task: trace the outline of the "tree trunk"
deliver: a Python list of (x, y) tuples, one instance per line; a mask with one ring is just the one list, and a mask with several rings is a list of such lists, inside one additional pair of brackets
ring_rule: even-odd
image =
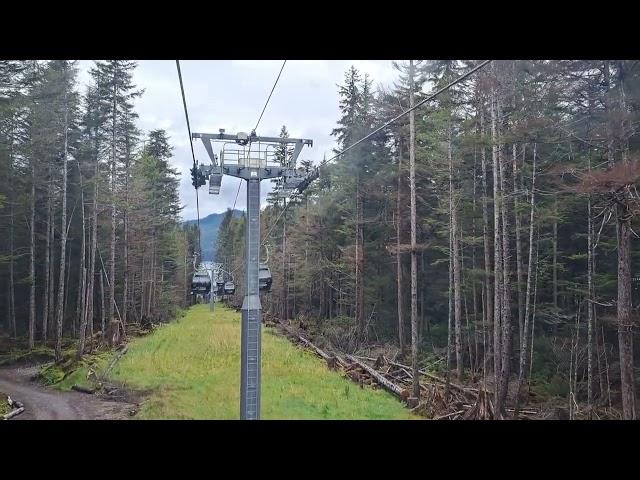
[(629, 160), (629, 138), (630, 134), (627, 130), (626, 119), (629, 113), (627, 110), (626, 91), (625, 86), (626, 73), (624, 60), (617, 61), (618, 67), (618, 91), (620, 110), (619, 120), (620, 122), (619, 128), (620, 134), (620, 149), (622, 162), (626, 164)]
[[(500, 240), (500, 190), (498, 159), (498, 143), (496, 127), (497, 118), (496, 109), (496, 94), (495, 87), (492, 87), (491, 94), (491, 124), (492, 146), (493, 180), (494, 240), (494, 310), (493, 321), (494, 347), (493, 351), (494, 355), (495, 399), (496, 406), (498, 403), (498, 386), (501, 373), (502, 344), (501, 333), (501, 312), (502, 282), (503, 278), (502, 271), (502, 248)], [(494, 70), (495, 75), (495, 65), (493, 62)]]
[(124, 264), (123, 293), (123, 299), (121, 317), (121, 327), (123, 331), (122, 333), (126, 333), (127, 315), (129, 308), (129, 282), (130, 278), (129, 263), (129, 215), (128, 211), (129, 205), (129, 191), (128, 187), (129, 179), (130, 155), (129, 148), (129, 140), (127, 137), (127, 147), (125, 168), (124, 191), (123, 228), (124, 229), (123, 236), (124, 247), (123, 256)]
[(604, 99), (603, 97), (606, 121), (607, 147), (607, 156), (608, 166), (611, 167), (614, 165), (614, 149), (613, 132), (611, 114), (610, 92), (611, 88), (610, 69), (610, 60), (604, 60), (604, 82), (605, 86)]
[(356, 323), (358, 327), (358, 333), (360, 341), (366, 341), (367, 335), (365, 323), (364, 306), (364, 252), (363, 237), (362, 204), (363, 198), (360, 186), (359, 179), (357, 179), (356, 196), (356, 241), (355, 245), (356, 259), (355, 298), (355, 311)]
[(535, 262), (536, 266), (534, 278), (533, 306), (532, 311), (531, 324), (532, 322), (531, 331), (531, 345), (530, 350), (529, 367), (528, 384), (530, 387), (532, 372), (533, 364), (535, 324), (536, 315), (537, 297), (538, 276), (538, 272), (539, 264), (538, 266), (539, 252), (539, 229), (536, 235), (536, 251)]
[(15, 290), (14, 267), (14, 188), (13, 184), (14, 180), (13, 147), (13, 126), (12, 124), (10, 142), (10, 156), (9, 160), (10, 166), (9, 193), (10, 215), (9, 249), (9, 299), (8, 303), (9, 309), (9, 324), (12, 337), (15, 341), (17, 338), (17, 330), (15, 310)]
[(68, 149), (68, 105), (67, 98), (68, 86), (66, 82), (66, 70), (66, 63), (64, 68), (65, 76), (65, 89), (64, 100), (65, 104), (64, 119), (64, 141), (62, 183), (62, 201), (60, 255), (60, 266), (56, 318), (56, 343), (55, 352), (56, 360), (60, 361), (62, 354), (61, 348), (62, 342), (62, 333), (64, 313), (65, 281), (66, 253), (67, 231), (67, 183)]
[[(141, 260), (140, 283), (140, 311), (139, 316), (141, 320), (144, 315), (146, 307), (146, 287), (145, 266), (146, 254), (145, 256), (146, 251), (143, 245), (143, 249), (141, 253), (142, 261)], [(188, 297), (187, 268), (188, 263), (187, 252), (185, 252), (185, 301), (188, 305)]]
[(84, 194), (82, 173), (79, 161), (77, 161), (79, 175), (80, 191), (82, 232), (80, 252), (79, 273), (76, 312), (76, 318), (74, 322), (73, 334), (76, 335), (76, 324), (78, 329), (79, 329), (86, 310), (86, 283), (87, 277), (86, 258), (86, 228), (85, 213)]
[(32, 182), (31, 189), (31, 208), (30, 231), (30, 265), (29, 269), (30, 289), (30, 299), (29, 328), (29, 349), (33, 349), (34, 347), (36, 312), (35, 271), (35, 207), (36, 209), (35, 201), (36, 191), (35, 186), (36, 178), (34, 161), (32, 158), (31, 163)]
[(107, 336), (107, 329), (106, 331), (107, 326), (105, 316), (106, 312), (105, 311), (105, 298), (104, 277), (106, 276), (106, 272), (104, 270), (100, 270), (99, 277), (100, 275), (100, 301), (101, 323), (101, 331), (103, 338)]
[(527, 281), (525, 299), (524, 321), (523, 334), (520, 339), (519, 379), (519, 390), (525, 374), (527, 355), (531, 298), (533, 259), (533, 243), (535, 216), (535, 191), (536, 169), (536, 162), (537, 144), (534, 143), (532, 171), (532, 177), (530, 207), (529, 234), (529, 246), (527, 270)]
[(55, 272), (55, 268), (52, 267), (55, 263), (55, 251), (54, 247), (55, 243), (55, 214), (56, 216), (54, 200), (52, 202), (52, 213), (50, 225), (50, 235), (51, 241), (49, 247), (50, 251), (49, 256), (50, 254), (49, 285), (49, 306), (48, 310), (49, 314), (49, 320), (47, 324), (48, 330), (47, 338), (50, 338), (54, 336), (55, 316)]
[(153, 230), (151, 241), (151, 253), (150, 251), (151, 260), (149, 268), (149, 288), (147, 294), (147, 301), (146, 314), (148, 318), (151, 313), (151, 309), (154, 290), (155, 276), (155, 227)]
[[(515, 229), (516, 249), (516, 265), (517, 285), (516, 289), (517, 293), (518, 309), (519, 340), (524, 336), (524, 299), (522, 293), (523, 284), (522, 263), (522, 244), (520, 235), (521, 223), (519, 209), (517, 179), (517, 152), (516, 143), (512, 147), (513, 151), (512, 155), (514, 208)], [(525, 153), (526, 147), (523, 143), (522, 147), (523, 157), (523, 165), (525, 160)]]
[(42, 313), (41, 336), (43, 344), (47, 343), (50, 300), (51, 268), (51, 244), (52, 190), (51, 184), (52, 180), (51, 168), (49, 166), (48, 171), (47, 204), (45, 253), (45, 272), (44, 299), (43, 297)]
[[(64, 312), (68, 312), (69, 310), (68, 306), (69, 302), (70, 291), (71, 291), (70, 287), (71, 267), (72, 261), (70, 257), (70, 245), (67, 249), (66, 258), (66, 278), (65, 282), (64, 303)], [(72, 318), (70, 324), (72, 331), (72, 337), (74, 334), (74, 318)], [(68, 222), (71, 223), (71, 218)], [(67, 240), (68, 243), (68, 237)]]
[[(282, 250), (282, 297), (281, 302), (282, 320), (288, 320), (287, 297), (287, 285), (286, 252), (286, 218), (283, 218)], [(283, 212), (286, 207), (286, 199), (283, 199)]]
[[(489, 327), (493, 326), (494, 319), (493, 302), (493, 294), (491, 276), (491, 272), (492, 268), (490, 256), (491, 250), (489, 238), (489, 223), (488, 219), (487, 190), (486, 150), (483, 145), (481, 152), (482, 186), (482, 203), (483, 225), (484, 268), (485, 272), (485, 307), (483, 311), (486, 319), (486, 323)], [(482, 139), (485, 134), (484, 117), (484, 108), (480, 105), (480, 125)], [(491, 336), (489, 336), (489, 343), (491, 344)]]
[[(591, 416), (591, 410), (593, 406), (593, 363), (594, 353), (593, 349), (594, 343), (594, 307), (593, 303), (594, 298), (593, 291), (593, 226), (591, 217), (592, 213), (591, 195), (589, 194), (587, 202), (587, 253), (588, 289), (586, 306), (587, 310), (587, 333), (588, 337), (587, 350), (587, 399), (589, 411), (589, 416)], [(590, 155), (588, 161), (589, 162), (588, 169), (591, 170)]]
[[(500, 184), (502, 220), (502, 248), (503, 260), (502, 264), (503, 278), (503, 288), (501, 329), (502, 333), (502, 349), (500, 388), (500, 397), (499, 402), (496, 402), (496, 411), (501, 412), (505, 405), (508, 391), (508, 383), (510, 378), (511, 368), (512, 333), (511, 310), (511, 285), (510, 262), (509, 227), (508, 202), (505, 201), (504, 197), (507, 168), (505, 159), (502, 154), (502, 145), (498, 150), (500, 169)], [(500, 118), (500, 109), (498, 106), (498, 115)]]
[(94, 301), (95, 279), (95, 265), (97, 245), (98, 202), (99, 163), (97, 145), (94, 145), (95, 149), (95, 167), (93, 180), (94, 184), (93, 205), (91, 231), (91, 241), (89, 255), (89, 265), (87, 279), (85, 316), (84, 314), (80, 328), (80, 335), (77, 356), (78, 358), (82, 357), (85, 347), (85, 339), (88, 328), (91, 336), (93, 332)]
[(453, 304), (454, 300), (454, 277), (453, 272), (454, 268), (453, 263), (453, 234), (451, 213), (451, 209), (449, 209), (449, 270), (448, 307), (447, 330), (447, 376), (453, 367), (454, 347), (454, 327), (453, 312), (454, 308)]
[(404, 357), (405, 351), (405, 339), (403, 313), (403, 302), (404, 300), (402, 284), (402, 278), (401, 251), (400, 253), (402, 227), (401, 222), (401, 210), (402, 168), (402, 139), (400, 139), (399, 144), (396, 203), (396, 269), (397, 293), (398, 336), (400, 351), (400, 355)]
[[(595, 298), (594, 293), (593, 279), (594, 275), (594, 255), (592, 205), (592, 197), (590, 193), (587, 197), (587, 279), (588, 287), (586, 307), (587, 312), (587, 399), (589, 420), (591, 420), (593, 411), (594, 401), (593, 389), (594, 383), (594, 345), (596, 350), (598, 349), (597, 338), (597, 332), (595, 329), (595, 317), (594, 313), (595, 306), (593, 302)], [(588, 95), (588, 117), (586, 129), (588, 136), (591, 132), (591, 121), (593, 114), (593, 108), (594, 102), (593, 93), (593, 89), (590, 89)], [(587, 166), (589, 174), (591, 174), (591, 147), (589, 147), (587, 158)], [(600, 355), (598, 350), (598, 368), (600, 365)], [(600, 391), (602, 394), (602, 382), (601, 380), (600, 385)], [(599, 368), (599, 378), (602, 380), (602, 376)]]
[[(188, 263), (187, 259), (188, 249), (189, 243), (188, 245), (187, 233), (185, 229), (184, 234), (185, 255), (184, 258), (184, 296), (185, 308), (188, 304), (188, 294), (189, 288), (187, 275), (188, 273)], [(144, 303), (144, 282), (143, 278), (144, 272), (144, 249), (142, 255), (142, 266), (140, 275), (141, 293), (141, 305), (145, 304)], [(142, 317), (142, 310), (140, 315)]]
[(452, 238), (452, 249), (450, 253), (453, 257), (453, 287), (454, 309), (455, 346), (456, 366), (456, 373), (458, 381), (462, 380), (463, 366), (462, 344), (461, 331), (461, 312), (462, 308), (461, 301), (461, 280), (459, 243), (458, 222), (457, 207), (453, 192), (453, 172), (451, 126), (449, 126), (448, 133), (448, 149), (449, 171), (449, 196)]
[[(118, 93), (117, 82), (117, 65), (114, 73), (113, 84), (112, 124), (111, 153), (111, 173), (110, 184), (111, 206), (111, 229), (109, 274), (108, 317), (110, 323), (114, 318), (115, 292), (115, 273), (116, 267), (115, 262), (116, 240), (116, 170), (116, 125), (117, 109), (116, 102)], [(106, 331), (103, 329), (103, 333)]]
[(358, 304), (359, 322), (362, 326), (363, 338), (365, 342), (368, 341), (368, 326), (366, 325), (364, 296), (365, 282), (365, 260), (364, 233), (364, 196), (361, 190), (359, 192), (360, 198), (358, 203), (359, 209), (358, 221), (359, 243), (360, 247), (359, 252), (359, 271), (360, 279), (358, 295)]
[(632, 308), (631, 283), (631, 238), (630, 215), (629, 209), (618, 204), (617, 209), (618, 243), (618, 283), (617, 314), (619, 349), (621, 376), (621, 389), (623, 412), (623, 419), (636, 419), (635, 395), (634, 361), (633, 354), (633, 321), (631, 316)]
[[(419, 400), (420, 394), (418, 356), (419, 350), (417, 324), (417, 268), (416, 245), (416, 224), (417, 220), (416, 215), (416, 193), (415, 170), (415, 114), (412, 109), (409, 114), (410, 116), (410, 143), (409, 147), (410, 159), (410, 198), (411, 220), (411, 323), (412, 345), (413, 392), (413, 397)], [(414, 67), (413, 60), (410, 60), (409, 75), (409, 83), (410, 109), (415, 105), (414, 93)]]
[[(622, 201), (617, 202), (616, 213), (618, 228), (618, 295), (617, 310), (618, 332), (621, 378), (621, 389), (624, 419), (636, 419), (635, 378), (633, 348), (632, 290), (631, 279), (631, 223), (632, 213), (629, 207), (631, 200), (628, 194)], [(625, 130), (625, 118), (627, 114), (625, 91), (625, 74), (623, 61), (618, 61), (618, 85), (620, 129), (620, 147), (622, 163), (627, 164), (629, 156), (628, 151), (628, 134)]]
[[(469, 320), (469, 311), (466, 293), (463, 298), (464, 306), (464, 312), (466, 335), (468, 351), (469, 364), (472, 377), (474, 370), (474, 356), (471, 341), (471, 331)], [(464, 274), (465, 270), (464, 265), (464, 233), (462, 227), (458, 224), (459, 235), (458, 233), (459, 241), (458, 249), (459, 253), (459, 262), (460, 281), (461, 285), (467, 285), (467, 281)], [(461, 354), (462, 360), (464, 359), (464, 354)], [(462, 366), (461, 371), (465, 365), (461, 362)], [(460, 341), (463, 341), (462, 337)]]
[(558, 212), (558, 205), (557, 196), (554, 195), (554, 206), (553, 229), (553, 238), (552, 242), (553, 254), (552, 266), (553, 276), (553, 304), (556, 309), (558, 308), (558, 285), (557, 262), (558, 240), (558, 224), (557, 220)]
[(534, 143), (533, 155), (532, 174), (530, 209), (529, 234), (529, 246), (527, 270), (527, 280), (525, 297), (524, 318), (524, 323), (521, 336), (519, 337), (520, 345), (518, 382), (517, 386), (516, 401), (516, 411), (518, 408), (518, 403), (520, 398), (520, 394), (525, 375), (528, 356), (528, 340), (530, 312), (532, 279), (533, 259), (533, 236), (535, 216), (535, 193), (536, 165), (537, 143)]
[(426, 328), (427, 334), (430, 338), (431, 333), (430, 326), (430, 322), (427, 316), (425, 321), (424, 308), (424, 290), (425, 280), (424, 276), (425, 270), (424, 253), (424, 249), (421, 252), (421, 261), (420, 276), (422, 288), (420, 288), (420, 333), (420, 339), (424, 338), (423, 337), (423, 331), (426, 324)]
[[(473, 314), (474, 360), (474, 367), (472, 371), (475, 375), (479, 370), (479, 350), (477, 330), (478, 311), (477, 294), (477, 283), (474, 277), (472, 277), (472, 298)], [(476, 203), (477, 191), (477, 186), (476, 182), (477, 176), (477, 149), (474, 145), (473, 166), (473, 180), (472, 184), (473, 188), (472, 231), (472, 237), (476, 239), (476, 225), (477, 207)], [(476, 245), (474, 241), (472, 248), (472, 270), (476, 272)], [(471, 331), (467, 325), (468, 332), (469, 336)]]

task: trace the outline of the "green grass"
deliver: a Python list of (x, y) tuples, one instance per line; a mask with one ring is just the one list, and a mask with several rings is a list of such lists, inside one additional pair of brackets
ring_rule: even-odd
[(11, 411), (11, 407), (9, 406), (8, 399), (7, 395), (2, 392), (0, 392), (0, 416), (4, 415), (10, 412)]
[[(112, 371), (112, 379), (124, 383), (134, 389), (151, 390), (139, 414), (140, 419), (239, 419), (240, 347), (240, 314), (218, 305), (212, 314), (207, 305), (199, 305), (192, 308), (181, 320), (162, 327), (152, 335), (134, 340), (130, 345), (129, 350)], [(360, 387), (338, 373), (328, 370), (325, 363), (312, 354), (297, 347), (268, 329), (264, 329), (262, 348), (262, 419), (417, 419), (394, 397), (385, 391)]]

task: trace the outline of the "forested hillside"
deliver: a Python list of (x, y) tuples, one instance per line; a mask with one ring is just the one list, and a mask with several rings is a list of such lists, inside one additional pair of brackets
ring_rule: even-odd
[(91, 80), (86, 89), (78, 86), (76, 62), (63, 60), (49, 61), (20, 61), (0, 60), (0, 227), (4, 239), (0, 260), (0, 310), (3, 320), (0, 328), (11, 338), (25, 339), (29, 348), (44, 344), (55, 345), (57, 358), (64, 339), (78, 339), (77, 356), (90, 347), (86, 340), (99, 332), (120, 336), (126, 334), (127, 325), (148, 320), (161, 321), (171, 318), (177, 307), (186, 305), (196, 234), (194, 227), (183, 228), (179, 221), (178, 172), (169, 166), (172, 148), (164, 130), (141, 132), (136, 126), (135, 100), (144, 93), (131, 81), (136, 62), (118, 60), (96, 61), (90, 72)]
[[(636, 250), (639, 169), (638, 112), (640, 97), (640, 72), (637, 61), (518, 61), (492, 61), (488, 66), (338, 158), (320, 165), (320, 179), (298, 196), (283, 200), (274, 195), (262, 216), (263, 242), (268, 250), (274, 281), (272, 292), (263, 298), (265, 312), (312, 327), (342, 350), (352, 351), (376, 343), (394, 347), (415, 367), (434, 362), (458, 381), (480, 382), (493, 390), (496, 412), (536, 393), (561, 398), (570, 418), (636, 418), (637, 362), (632, 343), (637, 339), (638, 257)], [(374, 89), (374, 80), (351, 68), (339, 88), (341, 115), (333, 132), (340, 151), (479, 63), (458, 60), (396, 63), (398, 74), (395, 84)], [(228, 215), (221, 225), (217, 257), (239, 272), (243, 259), (243, 219), (231, 220)], [(242, 287), (235, 297), (240, 303)]]
[[(223, 220), (225, 213), (213, 213), (200, 219), (202, 261), (216, 261), (215, 256), (215, 252), (218, 239), (218, 234), (220, 230), (220, 226)], [(192, 227), (197, 224), (197, 220), (186, 220), (183, 225)], [(234, 216), (235, 218), (241, 216), (242, 212), (236, 209)]]

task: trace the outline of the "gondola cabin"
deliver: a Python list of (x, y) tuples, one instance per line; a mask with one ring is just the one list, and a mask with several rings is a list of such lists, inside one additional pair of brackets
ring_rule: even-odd
[(233, 282), (229, 281), (224, 283), (224, 293), (228, 295), (233, 295), (235, 292), (235, 285)]
[(211, 281), (210, 277), (208, 273), (204, 271), (199, 271), (194, 274), (192, 278), (191, 289), (192, 295), (208, 295), (211, 291)]
[(260, 263), (259, 270), (259, 289), (262, 291), (270, 291), (272, 283), (272, 276), (269, 268), (266, 263)]
[(225, 282), (218, 281), (217, 283), (216, 281), (216, 291), (217, 295), (223, 295), (224, 293), (224, 288)]

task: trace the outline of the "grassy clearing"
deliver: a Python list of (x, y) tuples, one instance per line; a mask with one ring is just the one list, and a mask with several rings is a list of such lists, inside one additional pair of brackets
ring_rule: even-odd
[[(133, 388), (153, 391), (141, 409), (139, 417), (149, 419), (237, 419), (239, 415), (240, 351), (240, 314), (217, 305), (214, 313), (209, 312), (207, 304), (193, 307), (180, 321), (162, 327), (152, 335), (134, 340), (130, 345), (129, 350), (112, 371), (112, 380), (123, 382)], [(338, 373), (329, 371), (323, 362), (310, 353), (294, 346), (266, 328), (263, 335), (262, 402), (262, 419), (418, 419), (386, 391), (359, 387)]]

